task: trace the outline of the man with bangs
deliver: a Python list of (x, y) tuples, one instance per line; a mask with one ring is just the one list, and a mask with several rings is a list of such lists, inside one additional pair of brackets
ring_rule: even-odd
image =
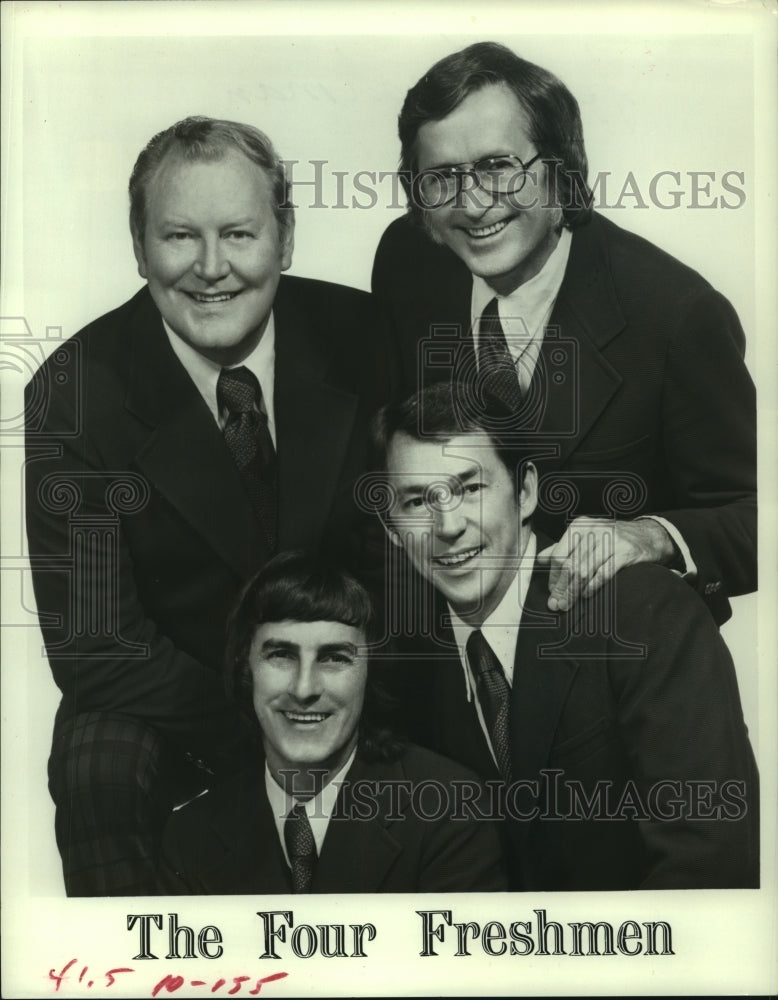
[(130, 226), (137, 267), (147, 284), (129, 300), (62, 344), (29, 384), (27, 399), (27, 527), (36, 599), (49, 661), (61, 695), (48, 771), (66, 890), (69, 895), (126, 895), (153, 891), (160, 832), (170, 809), (242, 764), (239, 721), (224, 699), (221, 674), (226, 616), (240, 589), (277, 550), (330, 540), (343, 557), (363, 565), (362, 541), (352, 499), (352, 481), (364, 469), (366, 428), (372, 409), (384, 399), (384, 365), (367, 294), (351, 288), (282, 274), (292, 266), (294, 216), (282, 162), (266, 135), (248, 124), (192, 116), (155, 135), (138, 157), (130, 181)]
[(334, 564), (310, 554), (290, 552), (278, 555), (247, 585), (229, 625), (227, 680), (230, 695), (257, 728), (260, 743), (239, 774), (173, 814), (165, 831), (160, 892), (196, 894), (492, 891), (507, 888), (496, 828), (486, 816), (481, 787), (474, 774), (433, 753), (398, 741), (370, 659), (370, 647), (376, 638), (375, 618), (368, 593), (355, 578)]

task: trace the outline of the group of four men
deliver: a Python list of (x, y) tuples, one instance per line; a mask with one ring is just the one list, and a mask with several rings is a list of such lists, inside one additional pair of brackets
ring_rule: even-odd
[(388, 227), (376, 254), (372, 294), (290, 275), (295, 220), (282, 164), (267, 137), (251, 126), (204, 118), (189, 118), (154, 137), (138, 158), (130, 182), (130, 224), (143, 290), (84, 329), (60, 353), (39, 370), (28, 390), (27, 524), (35, 590), (49, 662), (62, 693), (48, 770), (66, 889), (71, 896), (165, 892), (403, 891), (748, 886), (758, 885), (758, 788), (731, 660), (717, 630), (732, 597), (756, 587), (754, 391), (743, 361), (744, 336), (731, 306), (694, 271), (592, 212), (580, 116), (574, 98), (556, 77), (495, 43), (479, 43), (440, 61), (409, 91), (398, 122), (409, 213)]

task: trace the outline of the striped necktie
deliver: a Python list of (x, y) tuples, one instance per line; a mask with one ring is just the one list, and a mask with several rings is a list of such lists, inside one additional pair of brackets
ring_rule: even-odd
[(466, 654), (476, 679), (476, 690), (500, 774), (506, 782), (510, 783), (512, 774), (509, 723), (510, 691), (502, 666), (480, 630), (474, 630), (468, 638), (466, 645)]
[(297, 803), (286, 818), (284, 826), (284, 840), (291, 867), (292, 885), (292, 893), (310, 893), (317, 856), (315, 841), (309, 820), (303, 803)]
[(509, 350), (499, 315), (497, 298), (495, 296), (487, 305), (480, 319), (479, 326), (479, 343), (478, 354), (479, 380), (483, 388), (503, 402), (512, 413), (517, 413), (521, 407), (522, 397), (516, 364)]
[(225, 442), (238, 468), (271, 551), (275, 552), (277, 541), (277, 485), (276, 456), (266, 417), (262, 410), (262, 395), (259, 381), (247, 367), (222, 368), (217, 385), (217, 401), (221, 411), (227, 409), (228, 415), (223, 431)]

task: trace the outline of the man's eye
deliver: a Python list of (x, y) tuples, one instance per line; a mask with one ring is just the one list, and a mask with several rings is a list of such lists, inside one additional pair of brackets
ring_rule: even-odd
[(464, 493), (473, 495), (478, 493), (485, 488), (485, 484), (480, 482), (474, 483), (469, 483), (465, 485), (464, 489)]
[(265, 655), (267, 660), (284, 661), (293, 659), (292, 653), (288, 650), (282, 649), (270, 650)]
[(231, 240), (237, 242), (247, 241), (254, 238), (254, 234), (252, 232), (244, 230), (235, 230), (227, 233), (226, 236)]
[(456, 167), (437, 167), (426, 171), (422, 172), (421, 177), (424, 183), (430, 184), (446, 182), (463, 172)]
[(185, 231), (176, 231), (168, 234), (167, 239), (171, 241), (178, 242), (182, 242), (193, 237), (193, 234)]
[(403, 510), (408, 511), (415, 511), (424, 509), (426, 506), (424, 497), (418, 496), (420, 497), (413, 497), (407, 500), (403, 504)]
[(353, 663), (353, 659), (346, 653), (330, 653), (321, 658), (320, 662), (326, 664), (349, 665)]
[(505, 170), (516, 169), (516, 164), (512, 157), (506, 156), (495, 156), (483, 161), (482, 166), (491, 171), (498, 170)]

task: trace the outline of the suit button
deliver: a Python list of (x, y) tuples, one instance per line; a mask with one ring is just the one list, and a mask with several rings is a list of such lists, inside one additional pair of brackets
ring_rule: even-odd
[(201, 769), (205, 767), (204, 761), (202, 759), (198, 759), (196, 762), (196, 766)]
[(194, 760), (193, 755), (189, 752), (185, 752), (184, 757), (185, 761), (191, 762)]

